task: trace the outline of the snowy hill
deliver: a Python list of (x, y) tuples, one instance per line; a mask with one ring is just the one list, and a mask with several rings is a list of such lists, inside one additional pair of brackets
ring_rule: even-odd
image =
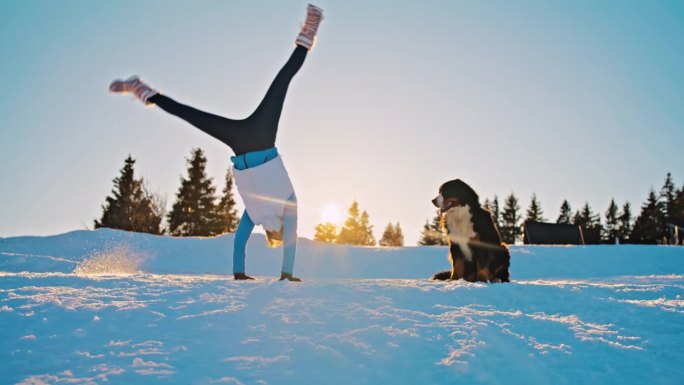
[(684, 247), (628, 246), (548, 247), (512, 246), (511, 284), (488, 285), (459, 282), (430, 282), (425, 277), (448, 267), (445, 247), (414, 247), (387, 249), (346, 247), (301, 240), (294, 272), (305, 280), (302, 284), (277, 282), (282, 249), (267, 249), (262, 235), (254, 234), (248, 247), (247, 272), (258, 276), (256, 283), (230, 280), (232, 237), (178, 239), (106, 230), (73, 232), (50, 237), (0, 238), (0, 384), (104, 383), (121, 384), (165, 383), (182, 384), (418, 384), (484, 383), (507, 384), (645, 383), (682, 384), (684, 353)]

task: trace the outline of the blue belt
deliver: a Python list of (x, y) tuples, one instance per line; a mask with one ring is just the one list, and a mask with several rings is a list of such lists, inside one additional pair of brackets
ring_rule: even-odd
[(276, 147), (272, 147), (272, 148), (265, 150), (250, 152), (243, 154), (231, 157), (230, 159), (237, 170), (244, 170), (250, 168), (256, 167), (265, 163), (277, 157), (278, 156), (278, 152)]

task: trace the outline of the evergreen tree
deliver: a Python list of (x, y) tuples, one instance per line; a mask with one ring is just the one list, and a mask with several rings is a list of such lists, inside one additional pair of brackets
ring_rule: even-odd
[(176, 200), (168, 216), (170, 233), (174, 236), (212, 236), (220, 234), (222, 229), (221, 219), (217, 216), (215, 189), (210, 178), (206, 176), (205, 170), (206, 166), (206, 159), (202, 150), (198, 148), (192, 150), (192, 158), (188, 160), (188, 179), (181, 178), (181, 186), (176, 195)]
[(379, 245), (384, 247), (391, 246), (393, 241), (394, 235), (394, 227), (392, 223), (388, 223), (379, 242)]
[(488, 197), (487, 197), (482, 205), (482, 207), (486, 210), (491, 212), (492, 210), (492, 204)]
[(348, 210), (348, 217), (345, 222), (337, 238), (337, 243), (342, 244), (357, 244), (360, 240), (359, 232), (360, 224), (360, 214), (357, 201), (354, 201)]
[(220, 233), (234, 233), (239, 225), (239, 220), (233, 190), (234, 180), (230, 168), (226, 174), (226, 183), (222, 193), (221, 199), (216, 207), (218, 220), (220, 221)]
[(519, 212), (520, 208), (518, 204), (518, 200), (512, 192), (509, 197), (506, 199), (505, 204), (501, 218), (502, 218), (500, 232), (503, 242), (510, 244), (514, 244), (521, 234), (520, 221), (522, 218)]
[(373, 234), (373, 226), (370, 224), (368, 212), (364, 210), (361, 216), (361, 227), (362, 241), (361, 245), (366, 246), (373, 246), (376, 244), (376, 240)]
[(419, 240), (418, 243), (419, 246), (429, 246), (436, 245), (438, 244), (436, 239), (437, 238), (433, 236), (433, 231), (431, 230), (430, 221), (426, 220)]
[(368, 246), (373, 246), (376, 242), (372, 232), (372, 226), (369, 222), (369, 217), (367, 211), (359, 212), (358, 202), (354, 201), (348, 211), (348, 217), (336, 240), (338, 244), (344, 244)]
[(673, 211), (672, 224), (679, 226), (679, 234), (678, 239), (674, 239), (673, 241), (677, 241), (681, 244), (684, 244), (684, 184), (681, 189), (677, 191), (674, 202), (673, 206)]
[(620, 240), (620, 229), (618, 207), (612, 198), (610, 204), (605, 214), (605, 224), (603, 228), (603, 232), (602, 237), (604, 242), (612, 244)]
[(582, 209), (583, 210), (577, 212), (574, 219), (574, 224), (582, 226), (585, 244), (601, 244), (601, 225), (600, 216), (593, 213), (587, 201)]
[(681, 189), (677, 191), (674, 202), (673, 206), (672, 215), (672, 222), (679, 226), (684, 226), (684, 184)]
[(499, 198), (495, 195), (493, 200), (492, 203), (492, 208), (490, 211), (495, 224), (499, 228), (501, 224), (501, 218), (500, 207), (498, 199)]
[(103, 210), (102, 219), (94, 221), (94, 228), (100, 228), (104, 227), (130, 231), (157, 234), (161, 234), (161, 226), (162, 216), (159, 212), (159, 208), (154, 205), (154, 197), (145, 190), (143, 179), (134, 179), (134, 168), (135, 160), (129, 155), (125, 160), (125, 164), (120, 172), (120, 176), (113, 180), (114, 186), (111, 196), (106, 197), (106, 204), (102, 206)]
[(564, 200), (560, 208), (560, 213), (558, 218), (557, 221), (558, 224), (571, 224), (573, 223), (572, 212), (571, 206), (567, 200)]
[(525, 221), (544, 222), (543, 213), (541, 206), (534, 192), (531, 200), (530, 205), (526, 213)]
[(632, 219), (631, 206), (629, 202), (626, 202), (623, 207), (620, 215), (618, 219), (618, 232), (620, 243), (626, 243), (630, 239), (630, 235), (632, 231)]
[(398, 221), (394, 227), (394, 246), (399, 247), (403, 247), (404, 245), (404, 239), (403, 230), (402, 230), (399, 222)]
[(664, 220), (663, 209), (663, 204), (658, 198), (653, 190), (651, 190), (647, 199), (642, 208), (640, 215), (636, 220), (630, 238), (631, 243), (646, 244), (657, 244), (662, 242), (662, 224)]
[(437, 245), (439, 246), (448, 245), (448, 238), (446, 232), (443, 228), (441, 221), (441, 216), (438, 208), (436, 212), (436, 216), (433, 218), (432, 223), (426, 221), (418, 244), (424, 246), (430, 246)]
[(660, 198), (661, 202), (663, 223), (661, 225), (661, 237), (669, 238), (669, 230), (668, 225), (674, 222), (677, 215), (677, 203), (676, 205), (677, 192), (676, 188), (672, 180), (671, 173), (668, 172), (663, 186), (660, 192)]
[(338, 235), (338, 230), (336, 225), (330, 222), (324, 222), (326, 223), (319, 224), (315, 226), (315, 231), (314, 240), (329, 243), (336, 243)]
[(402, 231), (398, 222), (396, 226), (391, 223), (389, 223), (385, 229), (382, 237), (380, 241), (379, 240), (379, 245), (385, 247), (402, 247), (404, 242)]
[(660, 193), (660, 198), (662, 201), (666, 220), (671, 218), (674, 216), (675, 202), (677, 195), (677, 191), (674, 184), (672, 180), (671, 173), (667, 172), (666, 179)]

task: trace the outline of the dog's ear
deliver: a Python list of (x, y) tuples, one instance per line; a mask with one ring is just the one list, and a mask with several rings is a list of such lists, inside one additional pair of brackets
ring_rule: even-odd
[(444, 183), (440, 186), (439, 191), (439, 195), (443, 197), (443, 198), (448, 197), (452, 197), (457, 196), (457, 192), (459, 187), (459, 184), (460, 180), (456, 179), (457, 180), (452, 180)]
[(459, 198), (462, 202), (467, 203), (474, 205), (479, 206), (479, 197), (477, 193), (466, 183), (459, 179), (453, 181), (458, 185), (457, 189)]
[(442, 188), (446, 191), (441, 194), (445, 196), (450, 196), (457, 197), (461, 204), (478, 205), (480, 204), (480, 198), (475, 191), (465, 182), (459, 179), (455, 179), (442, 185)]
[(440, 188), (440, 194), (444, 199), (453, 198), (457, 198), (460, 202), (460, 204), (467, 204), (473, 206), (479, 206), (479, 196), (468, 184), (459, 179), (455, 179), (445, 183)]

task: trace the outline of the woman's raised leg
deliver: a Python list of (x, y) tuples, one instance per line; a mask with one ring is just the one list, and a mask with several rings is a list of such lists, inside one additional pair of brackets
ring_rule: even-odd
[(290, 82), (302, 66), (305, 60), (308, 50), (301, 46), (297, 46), (286, 63), (271, 84), (264, 98), (256, 109), (247, 120), (254, 120), (265, 129), (270, 132), (274, 140), (284, 102)]
[(167, 112), (184, 120), (227, 145), (232, 146), (232, 138), (236, 135), (232, 131), (237, 129), (237, 121), (202, 111), (192, 107), (179, 103), (172, 99), (162, 94), (158, 94), (148, 99), (149, 102), (155, 104)]
[(238, 130), (238, 121), (211, 114), (177, 102), (170, 98), (161, 94), (138, 78), (136, 75), (126, 80), (116, 80), (111, 83), (109, 88), (112, 93), (132, 93), (146, 105), (157, 105), (165, 111), (186, 121), (215, 138), (232, 147), (234, 139)]
[(273, 141), (272, 146), (275, 142), (275, 137), (277, 132), (279, 120), (289, 85), (292, 79), (302, 66), (309, 50), (313, 48), (315, 41), (318, 28), (323, 19), (323, 10), (310, 4), (307, 8), (307, 16), (300, 32), (295, 41), (296, 48), (284, 66), (279, 72), (269, 88), (263, 100), (254, 112), (249, 119), (253, 119), (265, 132), (265, 137)]

